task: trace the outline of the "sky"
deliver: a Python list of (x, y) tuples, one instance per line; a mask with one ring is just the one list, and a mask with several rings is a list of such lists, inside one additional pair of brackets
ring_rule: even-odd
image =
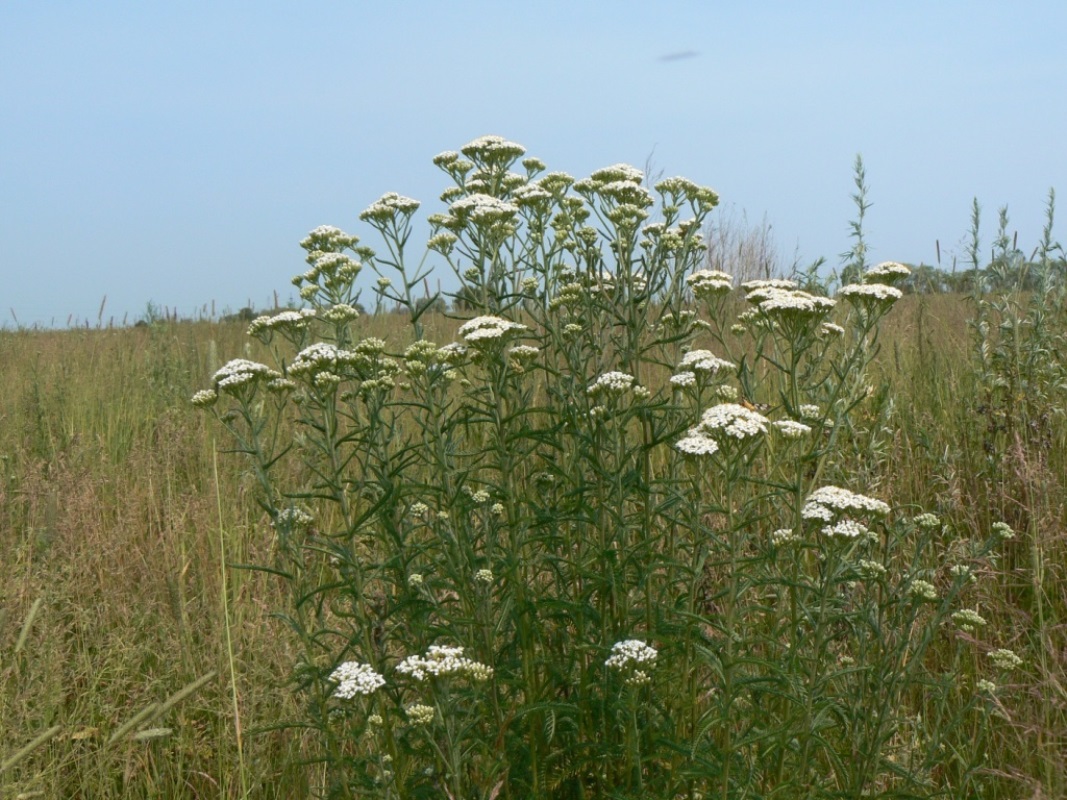
[(832, 268), (850, 245), (854, 159), (863, 155), (871, 205), (865, 223), (871, 259), (935, 264), (939, 241), (943, 267), (962, 254), (974, 197), (983, 206), (982, 241), (988, 249), (1003, 205), (1024, 251), (1038, 244), (1049, 188), (1067, 187), (1067, 3), (900, 0), (877, 2), (562, 1), (302, 2), (68, 2), (4, 0), (0, 2), (0, 314), (6, 327), (135, 322), (152, 306), (192, 316), (204, 309), (266, 308), (294, 297), (290, 277), (306, 269), (298, 242), (317, 225), (332, 224), (376, 244), (357, 214), (387, 191), (421, 199), (420, 216), (445, 209), (438, 197), (448, 180), (430, 160), (487, 133), (519, 142), (553, 169), (580, 177), (619, 161), (687, 177), (717, 190), (728, 214), (768, 221), (784, 267), (825, 257)]

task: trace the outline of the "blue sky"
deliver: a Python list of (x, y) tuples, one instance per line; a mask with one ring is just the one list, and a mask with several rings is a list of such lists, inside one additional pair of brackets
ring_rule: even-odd
[[(595, 2), (256, 2), (62, 2), (9, 0), (0, 6), (0, 309), (7, 323), (61, 325), (70, 317), (93, 322), (106, 294), (105, 318), (137, 320), (149, 301), (189, 314), (214, 301), (218, 310), (292, 297), (290, 277), (304, 268), (298, 241), (317, 224), (333, 224), (374, 242), (357, 213), (390, 190), (423, 200), (422, 214), (438, 210), (446, 178), (430, 163), (433, 155), (490, 132), (520, 142), (549, 166), (580, 176), (617, 161), (643, 166), (651, 154), (655, 167), (716, 188), (725, 207), (770, 222), (784, 262), (826, 257), (833, 266), (848, 247), (853, 158), (864, 156), (872, 203), (867, 228), (873, 259), (933, 263), (938, 238), (944, 259), (962, 251), (973, 196), (984, 206), (984, 243), (991, 241), (998, 207), (1006, 204), (1023, 250), (1037, 243), (1048, 188), (1067, 186), (1067, 50), (1062, 46), (1067, 4), (1059, 2)], [(659, 57), (685, 50), (699, 55), (671, 62)]]

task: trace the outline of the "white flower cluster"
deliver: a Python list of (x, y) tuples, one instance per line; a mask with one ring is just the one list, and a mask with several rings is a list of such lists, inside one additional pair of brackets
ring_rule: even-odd
[(213, 380), (216, 391), (225, 391), (233, 393), (241, 388), (255, 383), (261, 380), (269, 381), (282, 378), (281, 374), (263, 364), (245, 359), (235, 359), (230, 361), (214, 373)]
[(679, 364), (679, 369), (695, 372), (709, 373), (714, 374), (721, 370), (729, 370), (736, 369), (736, 365), (714, 355), (708, 350), (699, 349), (687, 352), (682, 358)]
[(669, 196), (676, 201), (683, 200), (699, 204), (702, 210), (709, 210), (717, 205), (719, 200), (717, 193), (710, 188), (697, 185), (687, 178), (678, 176), (664, 179), (656, 183), (654, 187), (660, 194)]
[(493, 673), (493, 668), (463, 656), (465, 648), (435, 645), (430, 647), (425, 656), (410, 656), (395, 667), (399, 673), (410, 676), (418, 681), (424, 681), (430, 678), (460, 676), (476, 682), (482, 682), (489, 679)]
[(849, 284), (839, 289), (836, 295), (862, 304), (875, 305), (889, 305), (902, 298), (902, 291), (894, 287), (878, 283), (865, 283), (863, 284)]
[(628, 164), (621, 163), (596, 170), (590, 176), (589, 180), (599, 184), (606, 184), (621, 181), (633, 183), (639, 183), (644, 179), (644, 175), (643, 171)]
[(331, 681), (339, 683), (333, 695), (340, 699), (350, 699), (358, 695), (368, 695), (385, 685), (385, 679), (368, 665), (357, 662), (345, 662), (335, 669), (330, 677)]
[(794, 528), (782, 528), (776, 530), (771, 533), (770, 537), (772, 545), (778, 547), (785, 546), (796, 543), (800, 541), (800, 537)]
[(918, 527), (924, 529), (932, 529), (938, 527), (940, 523), (939, 519), (934, 513), (925, 512), (916, 516), (912, 519), (912, 523)]
[(339, 228), (327, 225), (321, 225), (312, 230), (305, 239), (300, 242), (300, 246), (307, 251), (337, 252), (345, 248), (353, 247), (358, 241), (358, 237), (347, 234)]
[(612, 646), (611, 653), (604, 663), (607, 668), (625, 674), (624, 682), (630, 685), (639, 685), (648, 683), (650, 679), (648, 672), (655, 665), (658, 654), (657, 650), (641, 640), (632, 639), (618, 642)]
[(952, 619), (963, 631), (974, 631), (976, 628), (985, 626), (987, 622), (976, 610), (968, 609), (963, 609), (952, 614)]
[(278, 329), (297, 330), (305, 329), (317, 313), (314, 309), (285, 310), (273, 316), (264, 315), (255, 318), (250, 324), (247, 331), (248, 335), (255, 336), (265, 331)]
[(767, 433), (769, 421), (765, 416), (740, 404), (732, 403), (722, 403), (705, 410), (699, 423), (690, 433), (697, 432), (707, 435), (723, 434), (734, 439), (744, 439)]
[(422, 726), (430, 724), (435, 719), (435, 707), (424, 704), (416, 703), (405, 708), (405, 713), (412, 724)]
[(462, 224), (468, 219), (478, 225), (491, 225), (495, 223), (510, 221), (518, 212), (518, 207), (511, 203), (492, 196), (480, 193), (476, 193), (452, 203), (449, 210), (451, 215)]
[(618, 203), (639, 208), (645, 208), (653, 204), (653, 199), (647, 190), (638, 184), (627, 180), (619, 180), (601, 184), (598, 188), (600, 195)]
[(462, 147), (461, 152), (470, 158), (486, 163), (505, 164), (510, 163), (525, 154), (526, 150), (522, 145), (509, 141), (498, 135), (485, 135), (475, 139)]
[(754, 305), (762, 313), (773, 317), (786, 315), (806, 317), (823, 315), (835, 306), (835, 301), (829, 298), (815, 295), (794, 288), (774, 285), (780, 283), (793, 283), (790, 281), (765, 281), (761, 282), (748, 282), (744, 285), (747, 291), (746, 300)]
[(682, 453), (686, 455), (699, 457), (701, 456), (712, 455), (719, 451), (719, 445), (714, 439), (696, 430), (691, 430), (684, 438), (675, 443), (675, 448)]
[(933, 601), (937, 599), (937, 594), (936, 587), (929, 582), (921, 579), (914, 579), (910, 584), (908, 588), (910, 594), (915, 598), (922, 601)]
[(339, 348), (330, 343), (319, 342), (311, 345), (298, 353), (289, 367), (289, 372), (294, 375), (314, 378), (321, 373), (327, 373), (333, 375), (335, 370), (343, 366), (355, 363), (358, 357), (356, 353)]
[(476, 571), (474, 575), (474, 580), (476, 583), (489, 584), (493, 584), (494, 576), (492, 570), (484, 568)]
[(816, 490), (809, 495), (802, 510), (802, 518), (812, 520), (831, 521), (841, 514), (862, 514), (876, 516), (883, 516), (889, 513), (889, 506), (882, 501), (862, 495), (834, 486), (827, 486)]
[(798, 439), (811, 432), (811, 427), (803, 423), (793, 420), (777, 420), (770, 424), (784, 437), (790, 439)]
[(409, 215), (415, 212), (420, 206), (420, 201), (400, 195), (394, 192), (389, 192), (382, 196), (358, 215), (361, 220), (381, 223), (387, 222), (398, 215)]
[(587, 389), (587, 394), (591, 397), (597, 397), (601, 395), (605, 395), (619, 397), (634, 388), (635, 380), (633, 376), (619, 371), (610, 371), (598, 377)]
[(868, 528), (851, 518), (855, 516), (866, 517), (881, 517), (889, 513), (889, 507), (885, 502), (833, 486), (827, 486), (816, 490), (809, 495), (801, 511), (802, 519), (827, 523), (820, 529), (825, 536), (855, 539), (869, 534)]
[(1020, 666), (1023, 664), (1023, 659), (1011, 650), (1002, 648), (991, 651), (988, 655), (996, 667), (1005, 670), (1011, 670)]
[(876, 579), (885, 576), (887, 572), (886, 567), (879, 562), (865, 559), (860, 559), (858, 563), (859, 570), (864, 577), (870, 579)]
[(303, 509), (295, 506), (280, 510), (277, 514), (275, 524), (290, 530), (301, 528), (306, 528), (314, 522), (313, 516)]
[(863, 278), (863, 283), (889, 283), (906, 278), (911, 274), (911, 270), (906, 266), (898, 262), (888, 261), (876, 265), (865, 272)]
[(462, 325), (457, 332), (470, 344), (499, 340), (511, 334), (527, 330), (527, 326), (523, 324), (514, 322), (494, 315), (485, 315), (470, 320)]
[(787, 279), (760, 279), (756, 280), (752, 280), (742, 283), (742, 288), (750, 294), (757, 291), (767, 289), (774, 289), (791, 290), (797, 288), (797, 282)]
[(206, 389), (197, 391), (191, 398), (191, 403), (198, 408), (208, 408), (214, 405), (218, 399), (218, 395), (216, 391)]
[(1001, 521), (992, 524), (992, 531), (1002, 540), (1014, 539), (1015, 533), (1008, 523)]

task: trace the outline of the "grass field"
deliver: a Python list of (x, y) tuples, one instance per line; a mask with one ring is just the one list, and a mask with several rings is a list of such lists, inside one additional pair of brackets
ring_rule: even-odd
[[(188, 401), (229, 355), (246, 352), (245, 324), (200, 322), (124, 330), (0, 331), (0, 549), (0, 758), (12, 763), (0, 771), (0, 797), (306, 797), (321, 780), (321, 766), (302, 762), (312, 751), (300, 730), (277, 727), (303, 716), (302, 699), (288, 684), (298, 650), (272, 611), (286, 605), (285, 585), (272, 575), (231, 569), (226, 564), (271, 563), (275, 536), (253, 500), (253, 483), (241, 458), (217, 454), (230, 444)], [(997, 405), (985, 391), (968, 324), (975, 308), (964, 296), (908, 296), (899, 302), (883, 323), (882, 349), (873, 366), (874, 397), (861, 411), (849, 465), (879, 495), (933, 510), (963, 529), (979, 530), (1006, 519), (1018, 533), (981, 581), (976, 607), (1025, 663), (1000, 695), (990, 721), (990, 797), (1061, 797), (1067, 789), (1067, 615), (1065, 509), (1067, 486), (1067, 396), (1059, 385), (1044, 400), (1019, 396)], [(404, 322), (390, 315), (359, 320), (360, 334), (381, 336), (398, 352), (407, 334)], [(435, 316), (427, 323), (432, 334), (453, 330), (456, 323)], [(21, 758), (17, 752), (41, 734), (51, 734)]]

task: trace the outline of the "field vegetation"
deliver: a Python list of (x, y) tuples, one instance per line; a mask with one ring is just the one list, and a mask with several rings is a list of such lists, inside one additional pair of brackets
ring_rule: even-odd
[[(305, 305), (246, 320), (179, 322), (164, 316), (134, 329), (0, 330), (0, 748), (0, 797), (318, 797), (583, 798), (1060, 797), (1067, 793), (1067, 334), (1063, 255), (1053, 237), (1053, 197), (1043, 240), (1024, 256), (1003, 211), (987, 256), (976, 203), (966, 262), (950, 272), (868, 263), (862, 225), (867, 189), (857, 163), (857, 221), (840, 280), (796, 268), (784, 283), (764, 227), (741, 233), (710, 227), (717, 196), (680, 178), (654, 181), (621, 164), (577, 182), (489, 136), (436, 160), (452, 183), (429, 252), (453, 267), (463, 286), (449, 304), (425, 294), (426, 266), (409, 255), (413, 200), (388, 194), (361, 216), (382, 237), (376, 253), (341, 230), (320, 227), (303, 242), (308, 267), (295, 281)], [(378, 272), (373, 299), (355, 291), (360, 268)]]

